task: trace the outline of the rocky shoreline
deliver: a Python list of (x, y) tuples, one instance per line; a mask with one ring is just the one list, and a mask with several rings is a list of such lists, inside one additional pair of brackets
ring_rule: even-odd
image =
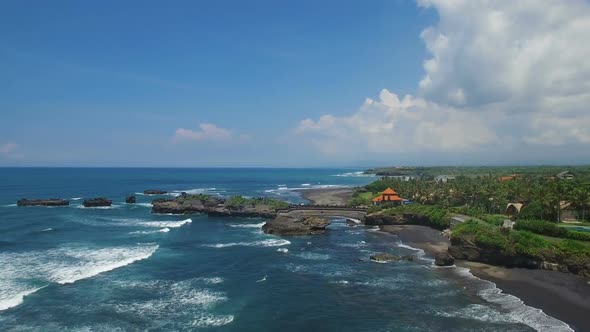
[[(546, 314), (565, 322), (577, 331), (590, 331), (590, 321), (586, 318), (590, 310), (590, 280), (573, 274), (539, 269), (513, 268), (498, 266), (463, 260), (455, 260), (455, 266), (468, 268), (474, 276), (493, 282), (506, 293), (520, 298), (526, 305), (543, 310)], [(450, 240), (442, 235), (440, 231), (423, 225), (384, 225), (379, 228), (384, 232), (395, 234), (404, 244), (424, 250), (426, 254), (432, 257), (445, 253), (452, 247)]]

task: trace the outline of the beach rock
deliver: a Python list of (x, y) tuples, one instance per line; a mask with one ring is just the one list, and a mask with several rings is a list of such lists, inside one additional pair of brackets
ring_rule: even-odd
[(126, 197), (125, 202), (128, 204), (135, 204), (136, 202), (136, 196), (132, 195)]
[(167, 194), (167, 191), (159, 190), (145, 190), (143, 193), (146, 195), (160, 195)]
[(308, 235), (319, 234), (325, 232), (327, 226), (331, 223), (328, 219), (319, 217), (310, 217), (292, 218), (283, 216), (279, 216), (273, 220), (266, 223), (262, 228), (265, 233), (270, 234), (287, 236)]
[(201, 200), (197, 199), (187, 199), (182, 197), (178, 197), (174, 199), (157, 199), (152, 201), (152, 213), (171, 214), (183, 214), (202, 213), (206, 212), (205, 206)]
[(447, 252), (439, 252), (435, 254), (435, 265), (440, 266), (450, 266), (454, 265), (454, 258)]
[(35, 199), (31, 200), (25, 199), (24, 198), (17, 201), (17, 206), (67, 206), (69, 205), (69, 201), (67, 200), (55, 198), (49, 199)]
[(370, 256), (370, 260), (378, 262), (387, 262), (404, 260), (407, 261), (412, 261), (414, 260), (414, 256), (409, 255), (405, 256), (400, 256), (388, 253), (378, 253)]
[(104, 197), (98, 197), (100, 198), (96, 198), (88, 199), (83, 201), (83, 206), (86, 207), (108, 207), (112, 205), (112, 201)]

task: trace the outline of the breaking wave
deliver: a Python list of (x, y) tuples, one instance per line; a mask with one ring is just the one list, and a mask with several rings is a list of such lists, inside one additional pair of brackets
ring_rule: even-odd
[(92, 277), (104, 272), (110, 271), (150, 257), (155, 253), (159, 246), (152, 244), (129, 247), (96, 248), (62, 248), (21, 253), (10, 253), (6, 252), (0, 253), (0, 298), (0, 310), (4, 310), (22, 303), (24, 297), (45, 287), (48, 283), (67, 284)]
[(261, 247), (270, 247), (283, 246), (291, 244), (291, 242), (283, 239), (269, 239), (265, 240), (249, 242), (236, 242), (228, 243), (208, 244), (203, 246), (217, 248), (223, 248), (237, 246)]

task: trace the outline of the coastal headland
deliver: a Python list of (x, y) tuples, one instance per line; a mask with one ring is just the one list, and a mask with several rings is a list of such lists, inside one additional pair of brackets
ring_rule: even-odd
[[(590, 279), (566, 273), (536, 269), (514, 268), (509, 268), (481, 263), (458, 260), (454, 263), (459, 267), (468, 268), (474, 276), (493, 282), (505, 293), (513, 295), (521, 299), (526, 305), (543, 310), (546, 314), (566, 322), (577, 331), (590, 331), (590, 321), (588, 317), (590, 310)], [(415, 225), (386, 225), (380, 227), (381, 231), (394, 234), (399, 238), (401, 242), (412, 247), (423, 249), (427, 255), (432, 257), (441, 252), (447, 252), (451, 242), (442, 235), (440, 231), (427, 226)]]

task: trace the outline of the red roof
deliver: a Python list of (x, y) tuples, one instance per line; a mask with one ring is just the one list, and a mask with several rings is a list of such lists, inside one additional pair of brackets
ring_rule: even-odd
[(392, 188), (388, 188), (381, 194), (386, 195), (397, 195), (397, 191), (396, 193)]

